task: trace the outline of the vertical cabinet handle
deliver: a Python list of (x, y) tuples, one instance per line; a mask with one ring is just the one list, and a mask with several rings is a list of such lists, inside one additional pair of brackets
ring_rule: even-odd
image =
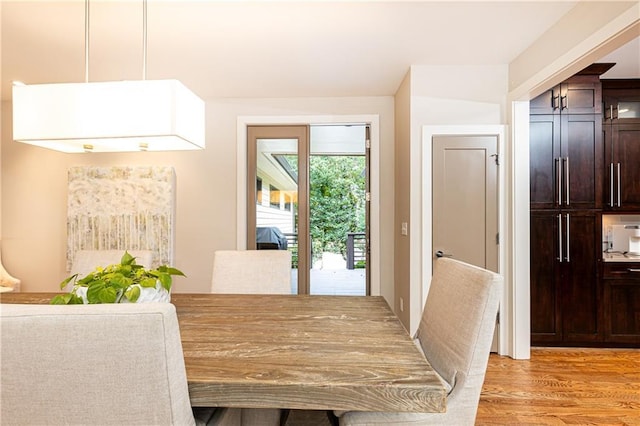
[(562, 215), (558, 213), (558, 243), (559, 255), (557, 259), (558, 259), (561, 264), (563, 261), (562, 239)]
[(566, 262), (570, 264), (570, 215), (566, 213)]
[(567, 95), (560, 97), (560, 101), (561, 105), (560, 105), (562, 110), (567, 109), (568, 105), (567, 99)]
[(565, 159), (565, 166), (564, 170), (565, 174), (565, 193), (566, 205), (568, 206), (570, 203), (570, 197), (569, 186), (570, 188), (569, 181), (569, 159), (568, 155)]
[(559, 99), (559, 94), (556, 95), (556, 94), (555, 90), (552, 90), (552, 109), (554, 110), (558, 109)]
[(617, 206), (621, 208), (621, 164), (617, 162), (617, 198), (618, 198), (617, 202)]
[(554, 159), (556, 166), (557, 197), (558, 205), (562, 205), (562, 196), (561, 191), (562, 193), (561, 171), (561, 158), (557, 158), (555, 159)]
[(555, 159), (556, 169), (557, 203), (560, 207), (563, 203), (563, 190), (562, 192), (563, 184), (564, 179), (564, 189), (565, 187), (564, 195), (565, 205), (569, 206), (570, 202), (569, 163), (569, 157), (560, 157)]
[(614, 208), (614, 163), (610, 163), (610, 206)]

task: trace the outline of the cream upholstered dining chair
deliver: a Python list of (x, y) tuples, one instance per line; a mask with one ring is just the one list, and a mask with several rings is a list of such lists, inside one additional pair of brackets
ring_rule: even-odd
[(190, 403), (183, 353), (175, 307), (168, 303), (147, 303), (141, 304), (51, 305), (18, 305), (4, 304), (0, 306), (1, 335), (0, 392), (2, 424), (187, 425), (197, 425)]
[[(284, 250), (219, 250), (214, 253), (211, 293), (240, 294), (291, 294), (291, 252)], [(215, 419), (219, 424), (226, 425), (259, 426), (282, 425), (286, 419), (286, 413), (279, 409), (243, 408), (226, 408), (217, 411)]]
[(284, 250), (218, 250), (214, 254), (211, 292), (216, 293), (249, 294), (291, 294), (291, 252)]
[(440, 258), (435, 263), (435, 270), (417, 334), (417, 342), (431, 365), (439, 375), (448, 392), (446, 413), (373, 413), (356, 412), (336, 413), (340, 418), (340, 425), (346, 426), (381, 425), (474, 425), (479, 399), (484, 379), (503, 287), (503, 277), (497, 274), (450, 258)]

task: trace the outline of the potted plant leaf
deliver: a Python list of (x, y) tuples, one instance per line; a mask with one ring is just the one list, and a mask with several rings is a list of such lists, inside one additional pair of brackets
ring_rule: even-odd
[(93, 271), (80, 279), (77, 273), (63, 280), (60, 285), (61, 290), (70, 283), (74, 285), (69, 293), (57, 295), (51, 299), (51, 304), (78, 304), (156, 302), (155, 301), (169, 302), (172, 283), (172, 275), (185, 276), (183, 272), (170, 266), (161, 266), (155, 269), (147, 269), (142, 265), (136, 264), (135, 258), (126, 250), (119, 264), (114, 264), (103, 267), (99, 266)]

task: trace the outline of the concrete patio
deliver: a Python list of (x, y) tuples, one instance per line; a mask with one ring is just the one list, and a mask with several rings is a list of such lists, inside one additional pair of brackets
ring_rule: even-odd
[[(358, 269), (350, 270), (346, 269), (311, 269), (310, 273), (311, 279), (311, 294), (316, 295), (340, 295), (351, 296), (366, 295), (366, 274), (365, 269)], [(297, 293), (297, 269), (292, 269), (292, 293)]]

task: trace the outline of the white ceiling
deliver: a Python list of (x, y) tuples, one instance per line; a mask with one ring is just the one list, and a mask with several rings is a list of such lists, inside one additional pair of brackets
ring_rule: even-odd
[[(203, 98), (226, 97), (300, 97), (393, 95), (411, 65), (485, 65), (508, 64), (575, 5), (577, 1), (446, 1), (278, 1), (210, 0), (190, 1), (148, 0), (147, 79), (177, 78)], [(83, 0), (59, 1), (1, 0), (2, 28), (2, 99), (9, 99), (11, 81), (18, 80), (29, 84), (85, 81), (85, 13)], [(142, 1), (90, 0), (90, 81), (142, 79), (143, 49)], [(636, 39), (622, 53), (609, 55), (607, 61), (632, 63), (614, 67), (606, 77), (640, 77), (640, 44)]]

